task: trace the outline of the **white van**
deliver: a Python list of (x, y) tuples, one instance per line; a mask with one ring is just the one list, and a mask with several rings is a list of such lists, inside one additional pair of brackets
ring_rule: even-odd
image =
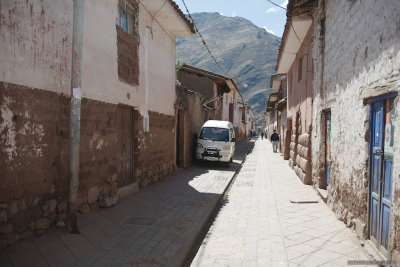
[(235, 150), (235, 135), (232, 123), (228, 121), (208, 120), (203, 126), (197, 141), (196, 154), (197, 159), (203, 160), (224, 162), (228, 164), (232, 162), (233, 157)]

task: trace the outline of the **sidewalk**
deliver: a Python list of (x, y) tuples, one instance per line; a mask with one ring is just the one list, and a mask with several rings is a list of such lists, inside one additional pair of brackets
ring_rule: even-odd
[(192, 266), (308, 266), (347, 266), (349, 260), (369, 260), (354, 232), (335, 218), (334, 214), (320, 199), (318, 203), (300, 204), (291, 203), (291, 200), (319, 200), (312, 187), (303, 184), (279, 154), (272, 153), (272, 144), (266, 140), (258, 140), (251, 154), (249, 154), (228, 195), (226, 203), (222, 208), (192, 262)]
[(20, 242), (0, 252), (0, 266), (178, 266), (182, 264), (212, 212), (220, 199), (225, 189), (248, 152), (254, 145), (254, 141), (244, 141), (237, 144), (233, 163), (230, 168), (223, 167), (217, 164), (202, 164), (188, 168), (160, 182), (142, 189), (137, 193), (120, 201), (116, 206), (106, 209), (100, 209), (81, 216), (78, 220), (80, 235), (67, 234), (64, 229), (53, 229), (39, 237)]

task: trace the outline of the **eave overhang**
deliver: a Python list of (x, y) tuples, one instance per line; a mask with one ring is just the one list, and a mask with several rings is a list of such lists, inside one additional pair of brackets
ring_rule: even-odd
[(279, 50), (277, 62), (275, 69), (278, 74), (283, 74), (288, 72), (293, 63), (297, 53), (308, 31), (312, 24), (312, 17), (318, 2), (317, 0), (289, 0), (286, 16), (287, 16), (284, 32), (281, 40), (281, 44)]
[(176, 37), (191, 36), (195, 33), (194, 26), (186, 17), (175, 2), (172, 0), (141, 0), (139, 1), (148, 12), (153, 15), (155, 20), (161, 24), (165, 29)]

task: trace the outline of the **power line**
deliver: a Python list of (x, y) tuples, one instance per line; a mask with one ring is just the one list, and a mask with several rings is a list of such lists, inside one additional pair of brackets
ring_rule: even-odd
[(293, 26), (293, 23), (291, 22), (290, 21), (291, 27), (292, 28), (294, 33), (296, 37), (300, 43), (301, 44), (302, 43), (295, 30)]
[[(222, 71), (223, 73), (229, 77), (229, 73), (220, 65), (211, 51), (199, 30), (198, 30), (197, 26), (194, 21), (193, 17), (192, 17), (184, 0), (182, 0), (188, 15), (191, 20), (195, 30), (199, 35), (200, 39), (201, 38), (203, 46), (205, 47), (207, 51), (210, 55), (216, 64)], [(244, 83), (236, 76), (231, 78), (233, 80), (237, 80), (235, 81), (239, 84)], [(245, 103), (243, 97), (240, 92), (240, 90), (239, 89), (239, 94), (242, 100), (243, 104)], [(277, 5), (281, 8), (282, 8), (286, 10), (287, 9)], [(276, 5), (275, 3), (271, 2), (272, 3)], [(270, 0), (266, 0), (268, 1)]]
[(287, 10), (287, 8), (285, 8), (269, 0), (267, 0), (267, 1), (276, 6), (282, 9)]
[(189, 17), (191, 20), (194, 26), (195, 31), (198, 33), (201, 39), (203, 44), (207, 50), (207, 51), (210, 55), (216, 64), (222, 71), (223, 73), (229, 77), (229, 75), (227, 71), (220, 65), (214, 56), (207, 44), (202, 35), (198, 29), (197, 26), (194, 21), (188, 9), (184, 0), (182, 0), (183, 3), (185, 7)]

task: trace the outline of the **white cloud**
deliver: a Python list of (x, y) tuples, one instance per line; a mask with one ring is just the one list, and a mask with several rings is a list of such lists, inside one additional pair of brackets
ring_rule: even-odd
[(275, 35), (275, 33), (271, 30), (267, 29), (267, 27), (266, 26), (262, 27), (266, 30), (265, 31), (271, 34)]
[(269, 13), (276, 13), (278, 11), (277, 8), (273, 7), (266, 10), (267, 15)]
[(222, 15), (220, 16), (223, 16), (223, 13), (222, 12), (218, 14)]
[[(279, 10), (282, 11), (284, 11), (280, 8), (274, 7), (272, 7), (266, 10), (267, 15), (268, 14), (271, 13), (275, 13), (279, 11)], [(288, 0), (284, 0), (284, 2), (278, 6), (281, 6), (279, 7), (287, 8)]]
[(288, 3), (288, 0), (285, 0), (280, 6), (284, 8), (286, 8)]
[(232, 12), (232, 17), (236, 17), (236, 13), (234, 12)]

